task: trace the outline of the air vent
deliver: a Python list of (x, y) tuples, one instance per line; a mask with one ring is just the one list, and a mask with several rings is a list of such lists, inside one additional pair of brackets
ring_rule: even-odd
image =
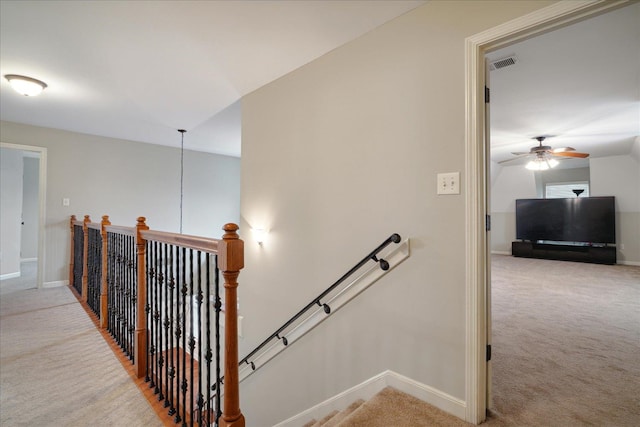
[(503, 58), (490, 62), (489, 66), (491, 71), (511, 66), (517, 63), (518, 59), (517, 59), (516, 55), (510, 55), (509, 57)]

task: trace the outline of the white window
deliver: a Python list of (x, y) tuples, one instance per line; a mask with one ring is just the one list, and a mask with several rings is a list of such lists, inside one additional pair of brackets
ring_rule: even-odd
[(551, 199), (552, 198), (572, 198), (577, 197), (576, 192), (582, 191), (579, 195), (579, 197), (589, 197), (589, 182), (577, 182), (573, 183), (567, 183), (545, 184), (545, 198)]

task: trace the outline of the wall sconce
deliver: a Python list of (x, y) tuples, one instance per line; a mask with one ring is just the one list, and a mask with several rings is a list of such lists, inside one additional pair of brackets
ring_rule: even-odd
[(265, 229), (256, 228), (252, 229), (252, 230), (254, 238), (259, 245), (262, 245), (263, 243), (266, 239), (268, 232), (269, 231)]

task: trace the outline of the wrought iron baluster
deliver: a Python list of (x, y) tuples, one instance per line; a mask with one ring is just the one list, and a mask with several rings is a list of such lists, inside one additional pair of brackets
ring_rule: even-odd
[(149, 339), (150, 343), (149, 348), (149, 354), (150, 388), (156, 388), (156, 383), (155, 354), (156, 350), (155, 330), (154, 319), (155, 294), (156, 286), (156, 275), (157, 275), (155, 259), (156, 255), (156, 242), (148, 242), (149, 256), (149, 260), (151, 280), (148, 283), (149, 307), (148, 330)]
[(127, 315), (128, 323), (128, 352), (130, 360), (134, 361), (134, 340), (135, 326), (136, 296), (136, 282), (137, 284), (136, 275), (136, 254), (135, 239), (132, 235), (127, 237), (128, 242), (129, 264), (128, 262), (129, 285), (129, 292), (127, 301), (128, 309), (128, 317)]
[(215, 335), (216, 357), (216, 381), (215, 388), (216, 394), (215, 398), (216, 402), (215, 407), (215, 425), (217, 426), (222, 413), (221, 404), (221, 362), (220, 358), (221, 354), (220, 320), (220, 315), (222, 304), (220, 296), (219, 270), (218, 263), (218, 257), (216, 254), (215, 259), (215, 274), (214, 278), (215, 286), (214, 290), (215, 296)]
[(210, 288), (211, 284), (210, 277), (210, 266), (211, 256), (208, 252), (205, 257), (206, 267), (206, 285), (205, 289), (206, 313), (206, 348), (205, 352), (206, 368), (206, 401), (205, 424), (210, 426), (211, 422), (211, 375), (211, 364), (212, 358), (211, 345), (210, 316), (211, 301), (210, 296)]
[(168, 415), (174, 415), (176, 412), (174, 404), (174, 399), (175, 362), (174, 357), (175, 350), (173, 342), (175, 331), (174, 290), (176, 286), (177, 266), (177, 259), (174, 259), (174, 251), (177, 256), (177, 247), (172, 245), (170, 248), (169, 258), (170, 272), (171, 270), (168, 288), (168, 296), (170, 327), (168, 334), (168, 354), (169, 358), (168, 362), (169, 370), (169, 376), (168, 380), (169, 388), (168, 394), (169, 402), (169, 408)]
[[(146, 291), (145, 314), (147, 321), (147, 330), (148, 332), (151, 324), (150, 317), (151, 285), (153, 278), (153, 269), (151, 253), (151, 244), (147, 241), (145, 244), (146, 248), (145, 253), (146, 277)], [(150, 333), (147, 333), (146, 342), (147, 340), (146, 365), (146, 371), (145, 382), (149, 382), (152, 381), (150, 373), (151, 371), (151, 361), (150, 357), (151, 349), (151, 342)]]
[(190, 330), (189, 349), (191, 357), (190, 372), (190, 377), (189, 384), (191, 385), (190, 392), (190, 421), (189, 425), (193, 425), (194, 411), (194, 367), (195, 363), (194, 356), (195, 341), (194, 332), (194, 309), (193, 305), (194, 285), (194, 268), (193, 249), (189, 249), (190, 257), (190, 284), (189, 292), (190, 300), (189, 298), (190, 306)]
[(130, 244), (132, 257), (131, 278), (131, 298), (130, 305), (131, 309), (130, 324), (130, 337), (131, 359), (134, 362), (135, 352), (135, 336), (136, 320), (137, 316), (136, 312), (137, 302), (137, 272), (138, 268), (137, 261), (137, 253), (135, 240), (135, 236), (130, 236)]
[(157, 379), (158, 389), (158, 401), (162, 401), (164, 399), (163, 386), (163, 368), (164, 362), (162, 324), (162, 295), (164, 284), (163, 257), (163, 249), (164, 245), (159, 244), (158, 269), (159, 273), (158, 282), (156, 317), (156, 323), (158, 340), (157, 355), (157, 373), (158, 381)]
[(200, 426), (202, 426), (203, 420), (203, 415), (204, 397), (202, 391), (202, 368), (201, 363), (203, 359), (202, 356), (202, 342), (203, 338), (202, 333), (202, 318), (203, 320), (202, 311), (203, 296), (202, 287), (202, 264), (201, 251), (197, 251), (197, 321), (198, 319), (197, 327), (198, 347), (197, 352), (198, 372), (197, 370), (198, 382), (197, 400), (198, 414), (198, 419)]
[[(176, 305), (175, 309), (176, 313), (176, 333), (175, 331), (176, 342), (175, 346), (176, 360), (176, 413), (174, 419), (175, 423), (179, 423), (182, 419), (180, 412), (181, 382), (181, 372), (183, 372), (180, 363), (181, 349), (180, 342), (183, 334), (184, 316), (184, 312), (180, 310), (180, 297), (181, 291), (184, 281), (184, 252), (181, 257), (181, 253), (180, 248), (176, 248), (176, 256), (177, 260), (176, 273), (177, 277), (176, 290)], [(183, 400), (183, 408), (184, 406), (184, 398)]]
[[(169, 256), (168, 254), (169, 246), (165, 243), (163, 246), (163, 254), (162, 258), (163, 262), (163, 270), (164, 284), (161, 290), (161, 308), (162, 312), (161, 321), (164, 333), (162, 349), (163, 347), (162, 360), (163, 364), (160, 365), (164, 367), (164, 408), (169, 406), (168, 384), (169, 380), (169, 366), (168, 355), (170, 350), (168, 344), (168, 332), (169, 326), (168, 305), (168, 284), (169, 280), (168, 269), (168, 260)], [(162, 304), (162, 299), (164, 299), (164, 307)]]
[(183, 406), (182, 425), (186, 427), (186, 396), (188, 385), (186, 375), (187, 377), (186, 368), (186, 360), (187, 354), (186, 350), (187, 346), (186, 341), (187, 330), (186, 323), (186, 304), (188, 288), (187, 285), (186, 266), (187, 260), (186, 253), (186, 249), (182, 247), (183, 251), (183, 282), (181, 290), (182, 294), (182, 317), (183, 323), (182, 346), (182, 371), (183, 375), (182, 386), (182, 398)]

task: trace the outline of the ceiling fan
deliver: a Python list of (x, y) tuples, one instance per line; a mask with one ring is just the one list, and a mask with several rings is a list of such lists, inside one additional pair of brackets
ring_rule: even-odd
[(531, 148), (529, 152), (513, 152), (511, 153), (517, 157), (498, 162), (500, 164), (510, 162), (528, 156), (535, 156), (526, 166), (527, 169), (534, 170), (546, 170), (554, 167), (558, 165), (558, 159), (569, 158), (585, 158), (589, 156), (589, 154), (575, 151), (575, 149), (571, 147), (553, 148), (547, 145), (543, 145), (543, 141), (547, 138), (545, 135), (532, 138), (538, 141), (538, 145)]

